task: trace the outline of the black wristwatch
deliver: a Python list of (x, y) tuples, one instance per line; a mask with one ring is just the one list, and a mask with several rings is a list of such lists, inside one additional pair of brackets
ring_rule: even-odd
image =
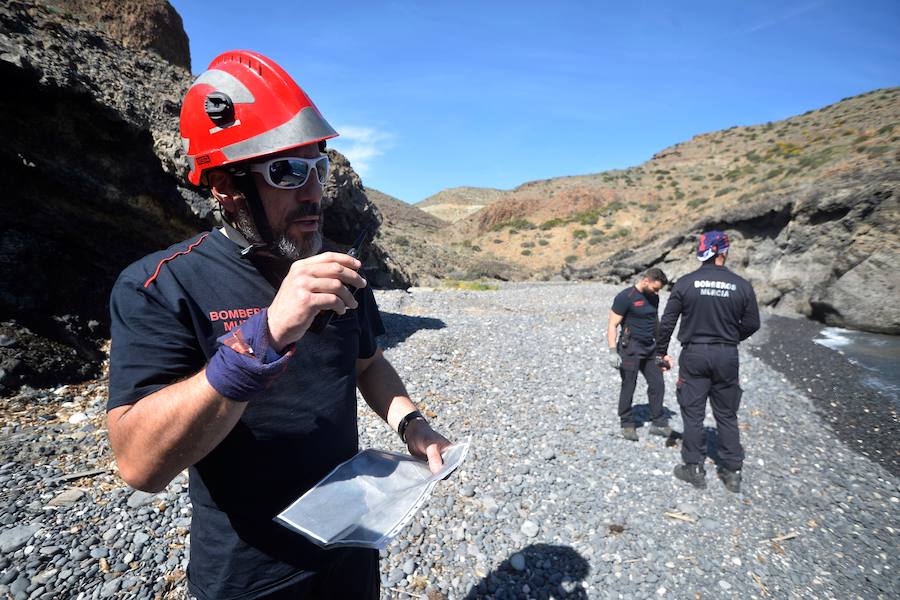
[(397, 432), (401, 440), (406, 444), (406, 436), (405, 438), (406, 431), (410, 423), (415, 420), (426, 420), (424, 416), (417, 410), (409, 413), (403, 417), (398, 426)]

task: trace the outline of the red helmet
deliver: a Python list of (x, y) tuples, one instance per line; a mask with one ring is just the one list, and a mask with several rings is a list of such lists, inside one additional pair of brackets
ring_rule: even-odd
[(180, 114), (180, 128), (182, 140), (190, 165), (189, 180), (197, 186), (201, 183), (207, 170), (217, 167), (336, 137), (337, 133), (324, 119), (312, 101), (285, 71), (272, 60), (255, 52), (239, 50), (224, 53), (213, 59), (207, 70), (196, 79), (185, 95)]

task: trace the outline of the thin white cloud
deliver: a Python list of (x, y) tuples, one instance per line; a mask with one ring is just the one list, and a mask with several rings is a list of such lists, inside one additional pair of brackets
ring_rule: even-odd
[(362, 177), (370, 174), (373, 160), (384, 153), (391, 145), (394, 135), (371, 127), (349, 125), (336, 128), (341, 135), (334, 140), (334, 146), (349, 159), (354, 169)]
[(783, 13), (774, 15), (768, 19), (743, 29), (740, 33), (747, 34), (756, 33), (760, 31), (768, 29), (784, 22), (813, 11), (823, 6), (825, 2), (819, 1), (793, 7), (787, 10)]

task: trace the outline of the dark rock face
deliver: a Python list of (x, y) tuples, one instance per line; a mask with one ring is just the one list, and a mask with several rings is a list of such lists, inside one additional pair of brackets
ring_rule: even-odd
[(103, 354), (99, 349), (100, 339), (100, 323), (92, 320), (86, 324), (72, 314), (56, 318), (57, 330), (61, 332), (65, 342), (56, 341), (36, 333), (14, 321), (0, 323), (0, 392), (17, 388), (25, 383), (33, 387), (49, 386), (65, 381), (83, 380), (98, 374)]
[[(29, 331), (18, 337), (30, 343), (0, 350), (5, 362), (15, 351), (20, 373), (35, 374), (34, 366), (44, 363), (51, 378), (94, 373), (100, 355), (95, 342), (107, 332), (107, 296), (121, 268), (144, 254), (178, 241), (204, 225), (189, 209), (173, 175), (174, 163), (164, 164), (156, 152), (167, 144), (154, 137), (152, 126), (173, 118), (163, 99), (143, 94), (148, 90), (177, 88), (189, 80), (189, 74), (148, 53), (125, 53), (116, 42), (38, 4), (11, 1), (0, 10), (0, 76), (7, 83), (0, 107), (8, 117), (0, 123), (0, 176), (8, 186), (0, 201), (5, 218), (0, 240), (0, 315)], [(95, 322), (93, 336), (72, 336), (65, 325), (75, 322)], [(142, 72), (144, 85), (130, 85), (128, 78)]]
[(700, 221), (694, 230), (656, 238), (639, 249), (621, 251), (607, 262), (590, 269), (569, 270), (563, 275), (570, 278), (597, 278), (617, 282), (630, 280), (649, 266), (661, 267), (672, 280), (698, 267), (693, 257), (699, 232), (711, 229), (725, 230), (733, 242), (727, 266), (752, 281), (760, 304), (786, 314), (799, 313), (830, 325), (891, 334), (900, 334), (900, 311), (893, 300), (900, 291), (900, 275), (896, 271), (896, 258), (900, 252), (900, 171), (888, 170), (873, 174), (849, 173), (764, 199), (723, 219)]
[[(119, 272), (136, 259), (186, 238), (215, 224), (213, 206), (205, 194), (183, 183), (186, 165), (178, 131), (179, 102), (192, 80), (190, 73), (149, 51), (128, 49), (107, 33), (44, 3), (14, 0), (0, 5), (0, 76), (5, 83), (0, 108), (7, 117), (0, 122), (0, 176), (7, 186), (0, 198), (4, 219), (0, 234), (0, 319), (31, 342), (0, 350), (0, 389), (25, 383), (36, 385), (59, 383), (97, 372), (100, 341), (108, 335), (108, 295)], [(333, 199), (327, 217), (329, 237), (341, 243), (351, 242), (362, 223), (377, 229), (380, 220), (345, 158), (333, 156), (338, 167), (326, 193)], [(408, 281), (400, 268), (387, 266), (387, 259), (375, 250), (370, 260), (377, 284), (390, 285)], [(46, 379), (31, 367), (42, 362), (48, 366)], [(99, 8), (106, 2), (86, 3)]]
[(170, 63), (190, 71), (191, 67), (188, 37), (184, 31), (181, 17), (166, 0), (41, 0), (52, 8), (69, 14), (107, 34), (129, 49), (151, 50)]

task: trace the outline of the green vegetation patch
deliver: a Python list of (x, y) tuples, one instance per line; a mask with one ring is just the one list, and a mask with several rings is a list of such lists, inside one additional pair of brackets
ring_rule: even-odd
[(600, 211), (596, 209), (591, 209), (578, 213), (572, 217), (572, 221), (577, 222), (583, 225), (593, 225), (597, 223), (600, 217)]
[(566, 222), (566, 220), (559, 218), (554, 218), (540, 224), (539, 227), (540, 229), (545, 231), (550, 229), (564, 225)]
[(873, 157), (879, 156), (887, 152), (891, 149), (890, 146), (884, 145), (878, 145), (866, 147), (864, 151), (868, 154)]
[(720, 196), (724, 196), (725, 194), (729, 194), (732, 192), (736, 192), (738, 188), (728, 187), (727, 188), (723, 188), (719, 190), (716, 190), (716, 194), (715, 195), (717, 199)]
[(838, 152), (838, 147), (830, 146), (808, 154), (800, 158), (797, 165), (804, 168), (814, 169), (819, 167), (826, 163)]
[(448, 289), (466, 291), (495, 291), (499, 289), (499, 286), (480, 281), (463, 281), (452, 279), (447, 279), (442, 282), (442, 287)]
[(536, 226), (526, 219), (522, 218), (515, 219), (495, 224), (491, 229), (493, 231), (500, 231), (504, 229), (528, 230), (532, 229)]
[(772, 179), (779, 176), (783, 174), (785, 170), (783, 167), (778, 167), (773, 169), (766, 173), (764, 179)]
[(708, 198), (697, 198), (693, 199), (688, 202), (688, 206), (692, 208), (696, 208), (708, 202)]
[(777, 141), (767, 152), (772, 156), (783, 158), (791, 158), (801, 155), (802, 147), (791, 142)]

